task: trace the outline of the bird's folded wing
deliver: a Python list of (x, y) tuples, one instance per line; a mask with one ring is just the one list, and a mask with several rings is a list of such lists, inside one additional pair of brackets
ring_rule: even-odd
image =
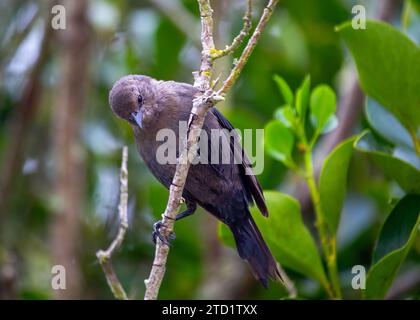
[[(249, 202), (252, 203), (252, 198), (261, 212), (264, 216), (268, 216), (268, 210), (265, 203), (265, 200), (261, 186), (254, 175), (249, 173), (252, 169), (250, 162), (240, 143), (239, 137), (232, 125), (217, 109), (213, 107), (210, 110), (207, 117), (215, 117), (218, 123), (222, 129), (226, 129), (232, 134), (229, 138), (230, 140), (230, 147), (231, 155), (234, 156), (241, 155), (241, 163), (237, 166), (239, 166), (242, 182), (244, 188)], [(211, 164), (211, 166), (219, 175), (224, 174), (219, 170), (223, 170), (223, 166)], [(209, 154), (211, 154), (211, 144), (209, 141)], [(230, 138), (232, 136), (236, 136), (235, 140)], [(205, 119), (208, 120), (212, 119)]]

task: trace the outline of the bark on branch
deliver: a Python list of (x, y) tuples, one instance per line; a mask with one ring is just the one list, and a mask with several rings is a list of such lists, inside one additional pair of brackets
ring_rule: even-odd
[(214, 58), (219, 58), (227, 55), (232, 53), (238, 48), (250, 31), (252, 26), (252, 0), (247, 0), (247, 9), (243, 18), (243, 26), (241, 30), (237, 36), (235, 37), (230, 45), (227, 45), (225, 49), (217, 51), (214, 55)]
[(118, 208), (120, 223), (117, 235), (110, 245), (107, 250), (99, 250), (96, 254), (107, 280), (109, 286), (115, 297), (120, 300), (128, 300), (127, 295), (114, 270), (112, 264), (112, 255), (121, 245), (124, 240), (126, 232), (128, 228), (128, 170), (127, 166), (128, 156), (128, 147), (124, 145), (122, 153), (122, 159), (120, 173), (120, 199)]
[[(164, 236), (168, 236), (173, 231), (175, 218), (182, 199), (182, 195), (188, 172), (192, 158), (195, 154), (194, 150), (207, 112), (211, 107), (223, 99), (235, 82), (247, 61), (259, 39), (279, 0), (270, 0), (261, 17), (259, 22), (242, 54), (231, 71), (229, 76), (223, 84), (221, 89), (216, 92), (212, 90), (211, 82), (213, 73), (214, 55), (216, 51), (213, 36), (213, 12), (209, 0), (198, 0), (201, 20), (201, 41), (202, 45), (201, 64), (199, 72), (194, 73), (195, 80), (193, 85), (200, 90), (203, 94), (194, 99), (192, 108), (188, 124), (188, 131), (185, 138), (184, 149), (178, 159), (176, 170), (170, 189), (169, 197), (165, 211), (162, 217), (162, 221), (163, 225), (162, 232)], [(169, 247), (157, 239), (155, 252), (155, 256), (149, 278), (145, 280), (146, 290), (144, 300), (156, 300), (165, 272), (166, 263), (169, 251)]]

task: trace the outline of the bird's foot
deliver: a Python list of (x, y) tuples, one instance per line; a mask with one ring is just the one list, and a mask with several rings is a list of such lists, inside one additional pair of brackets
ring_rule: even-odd
[(157, 221), (153, 226), (152, 240), (156, 245), (156, 241), (158, 237), (159, 238), (163, 244), (168, 245), (168, 246), (171, 245), (171, 241), (175, 240), (176, 236), (174, 232), (172, 232), (167, 236), (162, 235), (162, 233), (160, 231), (161, 228), (166, 228), (166, 227), (161, 220), (159, 221)]

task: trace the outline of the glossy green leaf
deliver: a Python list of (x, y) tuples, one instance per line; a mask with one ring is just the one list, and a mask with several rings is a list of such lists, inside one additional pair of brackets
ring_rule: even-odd
[(390, 25), (382, 22), (368, 21), (365, 30), (356, 30), (352, 28), (351, 23), (346, 23), (338, 28), (355, 59), (361, 84), (365, 92), (394, 114), (406, 128), (417, 129), (420, 125), (420, 114), (419, 110), (420, 102), (420, 49), (405, 35)]
[(294, 143), (294, 137), (290, 130), (285, 127), (281, 122), (277, 120), (273, 120), (268, 123), (265, 128), (264, 135), (265, 133), (265, 144), (267, 152), (274, 158), (286, 164), (291, 166), (292, 160), (291, 154), (293, 149)]
[(366, 101), (366, 116), (369, 123), (372, 128), (381, 136), (389, 142), (395, 145), (400, 145), (408, 147), (414, 149), (413, 142), (409, 133), (405, 127), (396, 119), (394, 115), (383, 107), (378, 103), (369, 97)]
[(348, 168), (352, 154), (355, 137), (352, 137), (339, 144), (327, 157), (324, 162), (319, 181), (321, 204), (325, 217), (324, 217), (332, 233), (335, 234), (337, 231), (339, 223), (346, 192), (347, 178)]
[(288, 128), (294, 128), (296, 122), (295, 113), (291, 106), (287, 105), (285, 106), (277, 109), (274, 114), (274, 118), (278, 120), (285, 126)]
[(298, 114), (301, 121), (305, 119), (308, 105), (309, 101), (310, 91), (310, 84), (311, 86), (310, 75), (306, 76), (303, 82), (299, 88), (297, 89), (296, 96), (296, 109)]
[(318, 85), (313, 91), (310, 98), (310, 108), (314, 126), (320, 131), (325, 127), (331, 116), (335, 113), (336, 109), (336, 96), (333, 90), (329, 86), (325, 85)]
[(382, 145), (378, 142), (370, 132), (365, 132), (355, 141), (355, 146), (357, 150), (365, 153), (372, 157), (378, 166), (384, 173), (384, 174), (393, 179), (408, 193), (420, 193), (420, 162), (417, 157), (413, 157), (409, 152), (409, 157), (405, 156), (401, 149), (391, 147)]
[(337, 128), (339, 121), (336, 115), (334, 113), (328, 120), (326, 124), (324, 126), (321, 131), (322, 134), (325, 134), (330, 132)]
[[(273, 190), (264, 192), (269, 213), (269, 218), (263, 217), (256, 207), (252, 207), (251, 211), (256, 222), (263, 236), (274, 256), (282, 265), (295, 271), (319, 281), (324, 284), (327, 280), (315, 242), (310, 233), (302, 221), (299, 203), (293, 198), (285, 194)], [(233, 238), (228, 228), (223, 225), (219, 233), (223, 241), (226, 241), (232, 245)]]
[(385, 222), (380, 233), (373, 260), (374, 264), (368, 274), (366, 284), (366, 290), (364, 293), (365, 298), (370, 299), (383, 299), (391, 285), (415, 238), (417, 234), (420, 221), (420, 195), (411, 194), (406, 196), (400, 200), (390, 213)]
[(293, 105), (293, 99), (294, 101), (293, 93), (286, 81), (281, 77), (275, 74), (273, 78), (277, 85), (286, 103), (287, 104), (291, 106)]
[(315, 242), (302, 220), (299, 202), (288, 195), (274, 191), (268, 191), (264, 193), (270, 216), (266, 218), (260, 214), (257, 208), (253, 207), (251, 211), (256, 222), (273, 252), (273, 253), (282, 265), (319, 281), (325, 284), (326, 278), (319, 253)]

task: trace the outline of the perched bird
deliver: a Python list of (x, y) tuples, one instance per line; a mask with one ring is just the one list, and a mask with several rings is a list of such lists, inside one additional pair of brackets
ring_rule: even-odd
[[(239, 147), (243, 155), (242, 163), (236, 164), (232, 161), (228, 163), (221, 163), (195, 164), (190, 167), (183, 194), (187, 206), (187, 210), (177, 215), (176, 221), (194, 213), (198, 205), (203, 208), (229, 227), (233, 234), (240, 257), (248, 262), (255, 277), (267, 288), (269, 278), (276, 280), (280, 279), (280, 273), (276, 262), (265, 242), (250, 213), (249, 206), (255, 203), (264, 216), (269, 216), (262, 190), (255, 176), (245, 174), (245, 170), (251, 166), (241, 146)], [(160, 129), (170, 129), (176, 133), (178, 141), (180, 121), (188, 121), (192, 107), (194, 97), (201, 94), (196, 88), (188, 84), (171, 81), (159, 81), (147, 76), (139, 75), (130, 75), (122, 78), (115, 83), (109, 95), (109, 102), (114, 113), (119, 117), (129, 122), (133, 129), (138, 151), (152, 173), (166, 188), (170, 187), (177, 164), (160, 164), (155, 157), (161, 142), (157, 142), (156, 135)], [(229, 121), (214, 107), (209, 110), (206, 116), (203, 127), (210, 138), (212, 129), (223, 129), (234, 130)], [(167, 242), (158, 231), (162, 224), (158, 221), (155, 225), (154, 237), (159, 236), (163, 242)], [(213, 141), (208, 141), (209, 155), (220, 146)], [(234, 153), (234, 148), (238, 148), (237, 144), (231, 143), (228, 152)]]

